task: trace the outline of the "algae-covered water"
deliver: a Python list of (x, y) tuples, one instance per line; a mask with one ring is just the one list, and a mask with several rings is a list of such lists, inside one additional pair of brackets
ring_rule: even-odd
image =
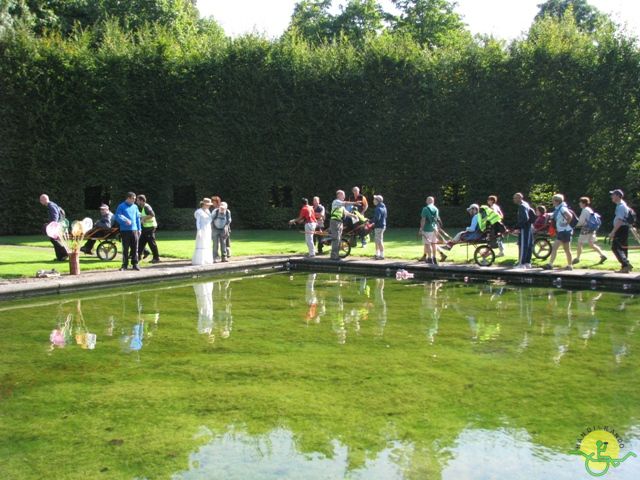
[(576, 443), (589, 429), (614, 428), (624, 451), (639, 455), (611, 468), (604, 478), (640, 479), (640, 300), (627, 294), (445, 282), (423, 282), (329, 274), (299, 273), (134, 287), (134, 291), (119, 290), (0, 304), (0, 479), (235, 479), (289, 478), (298, 479), (467, 479), (563, 479), (592, 478), (585, 470), (584, 457), (574, 454)]

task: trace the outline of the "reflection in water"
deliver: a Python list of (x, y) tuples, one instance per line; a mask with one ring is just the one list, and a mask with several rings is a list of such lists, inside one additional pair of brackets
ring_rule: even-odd
[(82, 310), (81, 299), (75, 301), (75, 307), (74, 311), (66, 312), (64, 303), (59, 303), (58, 307), (57, 322), (56, 328), (51, 331), (49, 336), (50, 344), (50, 350), (57, 348), (63, 348), (67, 345), (71, 344), (73, 339), (82, 349), (95, 350), (97, 339), (97, 335), (88, 331), (85, 322)]
[(230, 337), (233, 325), (232, 307), (231, 298), (232, 284), (230, 280), (224, 281), (199, 283), (193, 285), (198, 311), (198, 318), (197, 329), (200, 334), (205, 335), (210, 343), (214, 343), (217, 337), (225, 339)]
[[(226, 433), (216, 434), (203, 426), (195, 437), (207, 443), (189, 455), (188, 469), (174, 474), (173, 480), (246, 478), (275, 479), (283, 478), (328, 479), (350, 478), (387, 480), (409, 478), (440, 478), (447, 480), (505, 478), (512, 480), (546, 479), (569, 480), (586, 477), (583, 463), (573, 455), (552, 450), (534, 443), (526, 430), (502, 429), (464, 429), (449, 448), (420, 449), (411, 441), (388, 440), (386, 448), (367, 455), (363, 464), (356, 466), (350, 464), (350, 448), (336, 439), (331, 441), (330, 452), (302, 451), (293, 432), (283, 428), (277, 428), (267, 433), (254, 435), (231, 427)], [(632, 467), (615, 471), (611, 478), (626, 480), (636, 479), (638, 471)], [(640, 451), (640, 441), (633, 439), (627, 447), (629, 451)], [(434, 470), (440, 472), (434, 477)]]
[(361, 467), (349, 469), (349, 447), (336, 440), (331, 441), (331, 453), (309, 452), (300, 452), (294, 434), (289, 430), (280, 428), (261, 435), (251, 435), (245, 432), (232, 429), (222, 434), (215, 434), (203, 427), (196, 437), (208, 442), (189, 456), (188, 470), (176, 473), (171, 477), (176, 480), (245, 478), (258, 479), (339, 479), (343, 478), (364, 479), (386, 479), (403, 478), (402, 467), (395, 462), (396, 450), (402, 445), (398, 442), (389, 441), (389, 447), (367, 459)]

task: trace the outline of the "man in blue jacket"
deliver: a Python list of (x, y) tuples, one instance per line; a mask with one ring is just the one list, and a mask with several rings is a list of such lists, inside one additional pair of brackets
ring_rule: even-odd
[(128, 192), (126, 200), (119, 205), (116, 211), (115, 218), (119, 225), (122, 242), (123, 256), (121, 270), (127, 270), (130, 256), (133, 270), (139, 270), (138, 263), (138, 245), (141, 229), (140, 211), (135, 203), (136, 199), (136, 194), (132, 192)]

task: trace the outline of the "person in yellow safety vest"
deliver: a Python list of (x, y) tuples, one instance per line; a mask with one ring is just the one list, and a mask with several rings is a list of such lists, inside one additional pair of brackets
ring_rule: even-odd
[[(501, 246), (499, 234), (505, 233), (506, 229), (503, 224), (501, 215), (488, 205), (481, 205), (479, 210), (478, 219), (478, 230), (484, 233), (489, 233), (490, 242), (495, 247), (499, 247)], [(499, 256), (503, 256), (505, 254), (501, 251)]]
[(331, 254), (330, 258), (333, 260), (340, 260), (339, 253), (339, 246), (341, 241), (343, 228), (343, 219), (345, 215), (356, 217), (346, 210), (345, 206), (357, 204), (357, 202), (351, 202), (345, 201), (345, 192), (339, 189), (336, 193), (336, 197), (332, 203), (330, 217), (331, 250)]
[(145, 258), (149, 255), (149, 250), (146, 249), (147, 243), (153, 256), (150, 263), (159, 263), (160, 259), (157, 245), (155, 235), (158, 226), (155, 214), (152, 207), (146, 203), (146, 195), (138, 195), (136, 200), (140, 213), (142, 228), (142, 230), (138, 247), (138, 256), (141, 260)]
[(488, 227), (495, 225), (501, 222), (502, 219), (499, 214), (490, 207), (486, 205), (481, 205), (479, 210), (478, 227), (481, 232), (485, 232)]

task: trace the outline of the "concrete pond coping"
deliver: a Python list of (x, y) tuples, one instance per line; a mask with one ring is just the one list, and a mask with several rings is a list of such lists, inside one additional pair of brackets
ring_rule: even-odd
[(221, 275), (258, 273), (284, 271), (328, 272), (367, 275), (383, 277), (395, 277), (397, 270), (405, 270), (419, 280), (445, 279), (465, 282), (500, 281), (521, 285), (616, 291), (628, 293), (640, 293), (640, 273), (624, 274), (598, 270), (577, 269), (572, 271), (532, 269), (525, 270), (498, 266), (486, 267), (464, 264), (434, 266), (416, 261), (395, 259), (377, 260), (366, 258), (349, 258), (339, 261), (330, 260), (326, 257), (311, 258), (302, 256), (264, 255), (265, 256), (235, 257), (229, 262), (203, 266), (193, 266), (187, 261), (169, 261), (154, 265), (142, 264), (140, 271), (129, 270), (125, 271), (111, 270), (88, 271), (76, 276), (66, 274), (48, 278), (26, 278), (11, 280), (0, 280), (0, 300), (16, 299), (99, 289), (105, 287), (115, 288), (144, 283), (154, 283), (171, 280), (208, 278)]

